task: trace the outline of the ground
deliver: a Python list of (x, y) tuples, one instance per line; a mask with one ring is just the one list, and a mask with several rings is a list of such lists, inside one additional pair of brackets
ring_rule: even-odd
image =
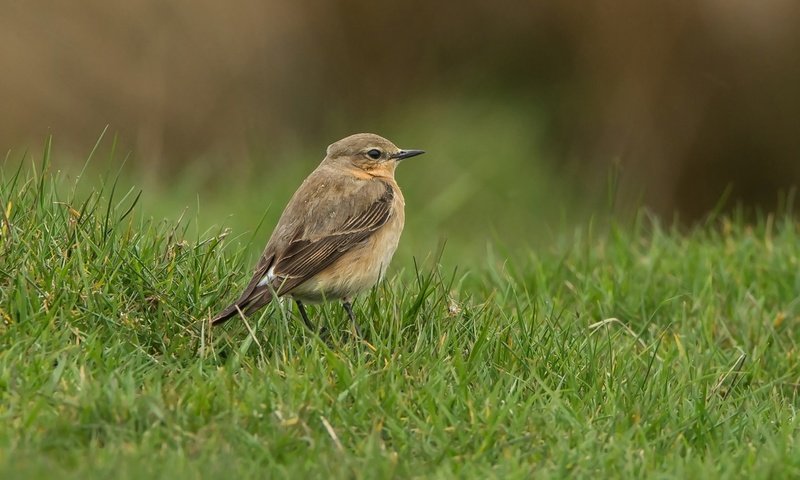
[(290, 303), (275, 304), (249, 319), (210, 330), (205, 321), (247, 282), (254, 252), (263, 240), (225, 234), (225, 228), (201, 230), (177, 213), (161, 222), (136, 202), (138, 192), (115, 188), (113, 178), (83, 191), (48, 165), (18, 168), (7, 161), (0, 184), (0, 419), (0, 476), (4, 478), (228, 478), (290, 476), (353, 478), (531, 478), (653, 477), (658, 478), (797, 478), (800, 474), (798, 402), (800, 321), (800, 228), (790, 212), (755, 217), (715, 216), (692, 228), (673, 226), (642, 212), (629, 221), (606, 219), (571, 228), (545, 247), (505, 249), (492, 239), (483, 254), (442, 262), (443, 255), (399, 256), (388, 279), (355, 303), (367, 339), (354, 339), (340, 305), (311, 307), (311, 317), (334, 332), (328, 343), (306, 330)]

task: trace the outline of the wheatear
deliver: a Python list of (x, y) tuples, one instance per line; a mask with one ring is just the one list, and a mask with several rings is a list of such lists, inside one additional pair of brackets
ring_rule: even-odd
[(425, 153), (421, 150), (403, 150), (378, 135), (364, 133), (350, 136), (330, 145), (322, 162), (305, 180), (292, 197), (282, 214), (248, 285), (237, 300), (211, 320), (212, 325), (218, 325), (240, 313), (250, 314), (267, 304), (275, 297), (288, 296), (294, 299), (305, 324), (314, 330), (303, 304), (334, 299), (340, 299), (359, 337), (361, 333), (350, 303), (356, 294), (370, 288), (382, 278), (397, 247), (404, 224), (404, 198), (394, 178), (395, 169), (399, 161)]

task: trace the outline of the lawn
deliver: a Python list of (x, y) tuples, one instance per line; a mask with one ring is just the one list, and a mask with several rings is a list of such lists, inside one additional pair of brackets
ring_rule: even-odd
[[(311, 315), (334, 332), (328, 343), (306, 331), (290, 303), (274, 304), (255, 317), (210, 330), (203, 321), (238, 293), (271, 226), (269, 217), (258, 235), (228, 235), (223, 222), (203, 229), (176, 210), (161, 221), (112, 175), (100, 183), (59, 173), (48, 158), (34, 165), (7, 160), (0, 177), (0, 478), (242, 478), (246, 477), (423, 478), (618, 478), (797, 478), (800, 474), (800, 421), (797, 416), (800, 381), (800, 226), (790, 213), (758, 216), (748, 223), (743, 215), (715, 216), (692, 229), (680, 228), (641, 212), (632, 220), (602, 219), (573, 227), (537, 248), (507, 248), (499, 239), (479, 254), (448, 256), (449, 247), (460, 253), (457, 237), (438, 251), (405, 252), (398, 257), (389, 278), (354, 304), (367, 338), (361, 342), (348, 334), (346, 317), (337, 304), (310, 308)], [(403, 243), (422, 245), (412, 221)], [(160, 203), (143, 191), (144, 205)], [(229, 205), (244, 202), (240, 193)]]

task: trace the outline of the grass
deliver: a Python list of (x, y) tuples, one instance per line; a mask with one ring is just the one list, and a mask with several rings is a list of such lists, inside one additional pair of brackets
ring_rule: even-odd
[(579, 227), (544, 249), (515, 251), (507, 256), (497, 244), (483, 255), (448, 264), (435, 256), (421, 262), (399, 261), (391, 277), (355, 304), (370, 341), (357, 343), (346, 334), (347, 321), (337, 304), (312, 308), (313, 318), (332, 327), (332, 347), (305, 331), (289, 304), (275, 304), (252, 318), (209, 331), (202, 320), (233, 297), (248, 277), (254, 242), (234, 241), (219, 228), (203, 230), (186, 221), (155, 221), (137, 205), (137, 192), (119, 189), (113, 178), (87, 193), (68, 177), (51, 172), (47, 150), (42, 167), (3, 168), (0, 184), (0, 428), (0, 478), (193, 478), (200, 477), (489, 478), (707, 477), (787, 478), (800, 476), (798, 389), (800, 385), (800, 229), (791, 215), (765, 216), (750, 224), (734, 214), (684, 233), (642, 213), (629, 223)]

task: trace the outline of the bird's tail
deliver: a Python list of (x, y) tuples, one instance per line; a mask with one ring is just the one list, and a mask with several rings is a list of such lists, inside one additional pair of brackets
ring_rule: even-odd
[(270, 302), (273, 297), (271, 290), (266, 289), (258, 289), (253, 292), (248, 292), (232, 304), (218, 313), (210, 322), (212, 326), (217, 326), (238, 315), (240, 311), (245, 315), (251, 314)]
[(238, 314), (238, 305), (234, 303), (223, 310), (216, 315), (210, 322), (212, 326), (216, 326), (221, 324), (225, 322)]

